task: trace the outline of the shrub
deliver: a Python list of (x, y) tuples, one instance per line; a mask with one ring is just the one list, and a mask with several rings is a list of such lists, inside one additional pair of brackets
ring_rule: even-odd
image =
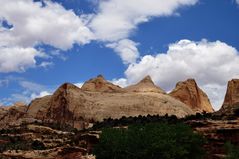
[(227, 155), (226, 159), (238, 159), (239, 157), (239, 147), (238, 147), (234, 145), (229, 142), (228, 141), (225, 145), (225, 148)]
[(40, 141), (37, 140), (33, 141), (31, 145), (32, 147), (32, 149), (37, 150), (45, 150), (46, 149), (45, 145)]
[(202, 146), (204, 143), (204, 139), (199, 135), (194, 133), (191, 128), (184, 124), (180, 123), (173, 124), (161, 123), (150, 123), (152, 124), (139, 125), (141, 124), (128, 126), (128, 129), (119, 129), (109, 128), (103, 129), (100, 139), (99, 143), (94, 148), (93, 152), (96, 156), (96, 159), (162, 159), (175, 159), (173, 158), (182, 159), (189, 159), (193, 158), (196, 159), (200, 159), (203, 157), (204, 153)]

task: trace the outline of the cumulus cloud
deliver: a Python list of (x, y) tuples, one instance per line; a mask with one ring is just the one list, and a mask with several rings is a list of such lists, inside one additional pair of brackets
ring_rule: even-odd
[[(60, 49), (65, 50), (70, 49), (75, 42), (80, 45), (84, 45), (93, 39), (93, 35), (89, 29), (89, 28), (85, 26), (87, 16), (78, 17), (72, 10), (67, 10), (62, 6), (60, 4), (49, 1), (44, 1), (45, 5), (43, 7), (41, 2), (34, 2), (31, 0), (17, 0), (13, 1), (5, 0), (0, 0), (0, 23), (1, 21), (0, 30), (0, 72), (15, 72), (23, 71), (28, 68), (36, 66), (36, 59), (39, 55), (39, 51), (34, 47), (41, 44), (47, 44)], [(4, 27), (3, 21), (7, 21), (6, 22), (13, 27)], [(44, 67), (49, 66), (50, 62), (45, 62), (40, 65)]]
[(28, 68), (33, 67), (36, 65), (36, 61), (35, 58), (38, 57), (42, 57), (45, 55), (43, 55), (44, 53), (38, 51), (34, 48), (30, 47), (26, 48), (18, 47), (1, 47), (0, 45), (0, 72), (21, 72)]
[(168, 51), (165, 53), (161, 53), (155, 56), (149, 55), (144, 56), (138, 63), (131, 64), (125, 72), (127, 79), (128, 83), (134, 83), (142, 79), (145, 75), (150, 75), (153, 79), (159, 85), (167, 91), (171, 90), (175, 86), (176, 82), (184, 80), (188, 78), (195, 78), (200, 86), (207, 92), (216, 110), (220, 107), (220, 104), (224, 98), (227, 81), (233, 78), (239, 78), (239, 57), (238, 52), (236, 49), (229, 45), (220, 41), (210, 42), (203, 40), (198, 42), (187, 40), (181, 40), (177, 42), (169, 45)]
[(94, 15), (89, 25), (89, 26), (93, 31), (96, 39), (100, 41), (111, 42), (111, 43), (106, 45), (106, 46), (114, 49), (116, 53), (118, 53), (125, 65), (126, 64), (134, 63), (139, 56), (139, 53), (136, 47), (137, 43), (133, 42), (132, 40), (128, 40), (132, 32), (136, 30), (138, 25), (141, 23), (148, 22), (151, 18), (155, 17), (168, 16), (175, 14), (176, 10), (181, 7), (195, 5), (197, 2), (197, 0), (169, 0), (165, 1), (153, 0), (109, 0), (105, 1), (101, 0), (97, 2), (99, 6), (98, 9), (98, 13)]
[(112, 43), (105, 45), (108, 47), (114, 49), (115, 52), (120, 56), (124, 63), (125, 64), (135, 63), (139, 56), (139, 52), (137, 48), (137, 46), (138, 44), (131, 40), (127, 39), (122, 39), (124, 40), (121, 40), (117, 42)]
[(190, 6), (196, 4), (197, 0), (169, 0), (165, 1), (153, 0), (110, 0), (106, 1), (102, 0), (99, 4), (98, 12), (93, 19), (89, 26), (92, 28), (96, 36), (96, 38), (105, 41), (116, 41), (122, 39), (127, 38), (132, 31), (136, 28), (138, 24), (149, 21), (153, 17), (168, 16), (174, 14), (176, 10), (180, 7), (185, 6)]
[[(136, 43), (128, 39), (131, 33), (136, 29), (138, 24), (149, 21), (153, 17), (167, 16), (175, 14), (177, 9), (183, 6), (190, 6), (196, 4), (197, 0), (169, 0), (164, 2), (156, 0), (129, 0), (125, 1), (111, 0), (106, 1), (102, 0), (97, 0), (93, 2), (97, 9), (96, 13), (77, 15), (71, 10), (66, 10), (60, 3), (45, 0), (40, 2), (35, 2), (32, 0), (17, 0), (13, 1), (5, 0), (0, 0), (0, 49), (8, 49), (8, 57), (5, 57), (0, 63), (0, 72), (16, 72), (23, 71), (30, 67), (35, 67), (36, 63), (37, 51), (34, 46), (45, 44), (52, 46), (57, 49), (66, 50), (72, 48), (73, 44), (85, 45), (91, 41), (94, 40), (106, 42), (106, 46), (114, 49), (122, 59), (125, 64), (134, 63), (139, 56)], [(19, 49), (23, 58), (14, 61), (12, 58), (16, 53), (16, 49)], [(39, 65), (42, 67), (46, 67), (52, 63), (48, 61)], [(10, 65), (11, 61), (15, 62), (14, 66)], [(7, 24), (7, 27), (3, 25), (3, 21)], [(32, 53), (28, 53), (30, 49)]]
[(78, 16), (71, 10), (67, 10), (62, 6), (60, 4), (49, 1), (43, 1), (46, 5), (43, 7), (41, 2), (34, 2), (31, 0), (19, 0), (13, 1), (5, 0), (1, 0), (0, 13), (0, 17), (3, 18), (12, 25), (13, 25), (13, 29), (6, 30), (5, 36), (8, 36), (11, 40), (10, 42), (16, 45), (19, 45), (27, 47), (29, 46), (33, 46), (40, 43), (45, 43), (64, 50), (71, 48), (74, 43), (83, 44), (87, 44), (91, 38), (92, 40), (92, 34), (88, 28), (85, 25), (82, 18)]
[(120, 78), (118, 79), (114, 79), (109, 82), (113, 82), (112, 83), (119, 86), (123, 88), (129, 85), (128, 80), (124, 78)]

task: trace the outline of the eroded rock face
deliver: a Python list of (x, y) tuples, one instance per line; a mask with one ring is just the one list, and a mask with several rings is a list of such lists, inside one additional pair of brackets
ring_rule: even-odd
[(4, 128), (9, 125), (19, 125), (20, 123), (19, 124), (19, 119), (23, 117), (26, 113), (27, 107), (24, 103), (18, 102), (14, 104), (12, 106), (4, 107), (5, 106), (1, 107), (0, 108), (0, 128)]
[[(28, 113), (33, 115), (33, 117), (35, 113), (37, 119), (40, 119), (56, 121), (60, 123), (66, 123), (80, 129), (88, 127), (91, 123), (97, 121), (101, 121), (104, 119), (111, 118), (115, 119), (124, 116), (132, 116), (145, 115), (145, 116), (149, 114), (154, 115), (163, 115), (167, 114), (171, 115), (175, 115), (179, 117), (183, 117), (190, 114), (193, 114), (193, 111), (187, 106), (183, 103), (177, 100), (166, 94), (161, 93), (160, 89), (153, 84), (149, 78), (145, 78), (137, 87), (136, 86), (137, 90), (146, 90), (143, 88), (147, 88), (146, 91), (142, 91), (138, 93), (133, 91), (111, 92), (98, 92), (93, 89), (93, 91), (89, 91), (89, 89), (86, 91), (79, 88), (71, 84), (67, 83), (58, 88), (52, 96), (44, 97), (35, 101), (29, 106)], [(108, 81), (108, 85), (114, 85), (110, 84)], [(141, 85), (143, 89), (140, 88)], [(150, 88), (149, 92), (148, 88)], [(152, 89), (156, 91), (152, 91)], [(41, 106), (41, 102), (43, 106)]]
[(128, 92), (150, 92), (161, 93), (165, 94), (165, 91), (163, 90), (159, 87), (155, 85), (150, 76), (147, 76), (138, 83), (134, 85), (126, 87), (127, 88), (123, 88)]
[(228, 82), (227, 90), (222, 107), (217, 113), (217, 114), (222, 115), (230, 116), (231, 115), (239, 115), (239, 79), (234, 79)]
[(239, 79), (234, 79), (228, 82), (228, 84), (227, 91), (225, 97), (224, 102), (222, 107), (224, 108), (231, 107), (235, 105), (239, 105)]
[(49, 95), (41, 98), (37, 98), (33, 100), (31, 100), (33, 101), (29, 104), (27, 112), (27, 116), (30, 117), (36, 118), (42, 120), (46, 117), (46, 112), (47, 114), (49, 107), (50, 109), (50, 105), (51, 95)]
[(197, 112), (202, 112), (204, 111), (209, 112), (213, 112), (213, 110), (212, 106), (208, 97), (198, 86), (195, 80), (193, 79), (189, 79), (186, 81), (177, 83), (176, 87), (169, 95), (181, 101), (187, 105), (192, 109)]
[(47, 113), (47, 118), (49, 118), (64, 124), (65, 123), (69, 124), (73, 126), (80, 121), (84, 119), (82, 117), (80, 114), (78, 117), (77, 111), (79, 111), (82, 109), (82, 105), (85, 101), (81, 93), (82, 92), (81, 89), (74, 85), (69, 83), (65, 83), (59, 87), (51, 97), (49, 104), (50, 106)]
[(102, 75), (100, 75), (95, 78), (88, 80), (90, 81), (85, 82), (81, 89), (84, 91), (99, 92), (122, 92), (122, 88), (109, 82), (106, 80), (105, 79)]

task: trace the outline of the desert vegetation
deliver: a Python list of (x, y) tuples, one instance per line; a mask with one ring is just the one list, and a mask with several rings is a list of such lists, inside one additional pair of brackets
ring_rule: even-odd
[(188, 126), (182, 123), (175, 123), (175, 124), (164, 122), (157, 123), (135, 124), (128, 126), (128, 128), (107, 128), (103, 129), (100, 137), (99, 144), (96, 145), (93, 153), (95, 154), (97, 159), (155, 159), (161, 158), (168, 159), (172, 159), (176, 158), (181, 159), (188, 159), (192, 158), (197, 159), (201, 159), (205, 153), (203, 147), (205, 141), (203, 137), (198, 134), (194, 133), (192, 129)]

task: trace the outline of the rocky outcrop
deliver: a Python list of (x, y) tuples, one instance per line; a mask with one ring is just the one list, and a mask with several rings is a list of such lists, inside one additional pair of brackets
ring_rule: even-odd
[[(104, 119), (111, 118), (115, 119), (124, 116), (128, 116), (149, 115), (147, 114), (156, 115), (163, 115), (167, 114), (171, 115), (175, 115), (179, 117), (183, 117), (190, 114), (193, 114), (193, 111), (187, 106), (183, 103), (177, 100), (166, 94), (162, 93), (159, 88), (154, 85), (150, 78), (147, 77), (136, 86), (133, 87), (138, 89), (135, 89), (142, 92), (140, 93), (135, 93), (135, 91), (126, 91), (118, 92), (118, 91), (109, 93), (108, 91), (100, 91), (96, 91), (89, 89), (81, 89), (77, 87), (72, 84), (67, 83), (60, 86), (52, 96), (47, 96), (40, 99), (34, 100), (30, 105), (27, 113), (36, 118), (42, 120), (54, 121), (60, 123), (64, 124), (68, 124), (77, 128), (81, 129), (90, 126), (93, 122), (97, 121), (101, 121)], [(98, 90), (102, 90), (98, 88), (103, 88), (106, 90), (104, 85), (103, 87), (96, 87)], [(108, 82), (107, 86), (113, 86)], [(102, 80), (102, 76), (98, 78)]]
[(146, 76), (145, 78), (138, 83), (134, 85), (126, 87), (127, 88), (123, 88), (128, 92), (148, 92), (161, 93), (165, 94), (165, 91), (163, 90), (159, 87), (155, 85), (150, 76)]
[(227, 91), (225, 97), (224, 102), (222, 107), (224, 108), (231, 107), (235, 105), (239, 105), (239, 79), (234, 79), (228, 82)]
[(202, 111), (209, 112), (213, 112), (213, 110), (212, 106), (208, 97), (198, 86), (195, 80), (193, 79), (189, 79), (186, 81), (177, 83), (176, 86), (176, 87), (169, 95), (181, 101), (187, 105), (192, 109), (197, 112), (204, 112)]
[(18, 120), (23, 117), (26, 113), (27, 107), (24, 103), (18, 102), (14, 104), (12, 106), (4, 107), (5, 106), (1, 107), (0, 108), (0, 128), (4, 128), (9, 125), (10, 125), (21, 124), (17, 122), (21, 122)]
[(44, 120), (45, 117), (47, 112), (50, 107), (51, 94), (47, 96), (41, 98), (37, 98), (32, 101), (29, 105), (27, 111), (27, 116), (29, 117), (36, 118), (42, 120)]
[(69, 83), (65, 83), (59, 87), (51, 97), (49, 105), (51, 105), (50, 106), (47, 112), (47, 116), (46, 117), (53, 120), (63, 124), (69, 124), (75, 127), (80, 127), (84, 125), (83, 115), (80, 115), (84, 113), (84, 107), (83, 105), (85, 101), (84, 96), (81, 89), (74, 85)]
[(222, 107), (219, 112), (220, 113), (222, 113), (226, 115), (239, 114), (239, 79), (234, 79), (230, 81), (229, 81), (227, 86), (227, 90)]
[(105, 79), (102, 75), (100, 75), (95, 78), (91, 79), (83, 84), (82, 88), (80, 88), (84, 91), (99, 92), (122, 92), (122, 88), (109, 82), (106, 80)]

